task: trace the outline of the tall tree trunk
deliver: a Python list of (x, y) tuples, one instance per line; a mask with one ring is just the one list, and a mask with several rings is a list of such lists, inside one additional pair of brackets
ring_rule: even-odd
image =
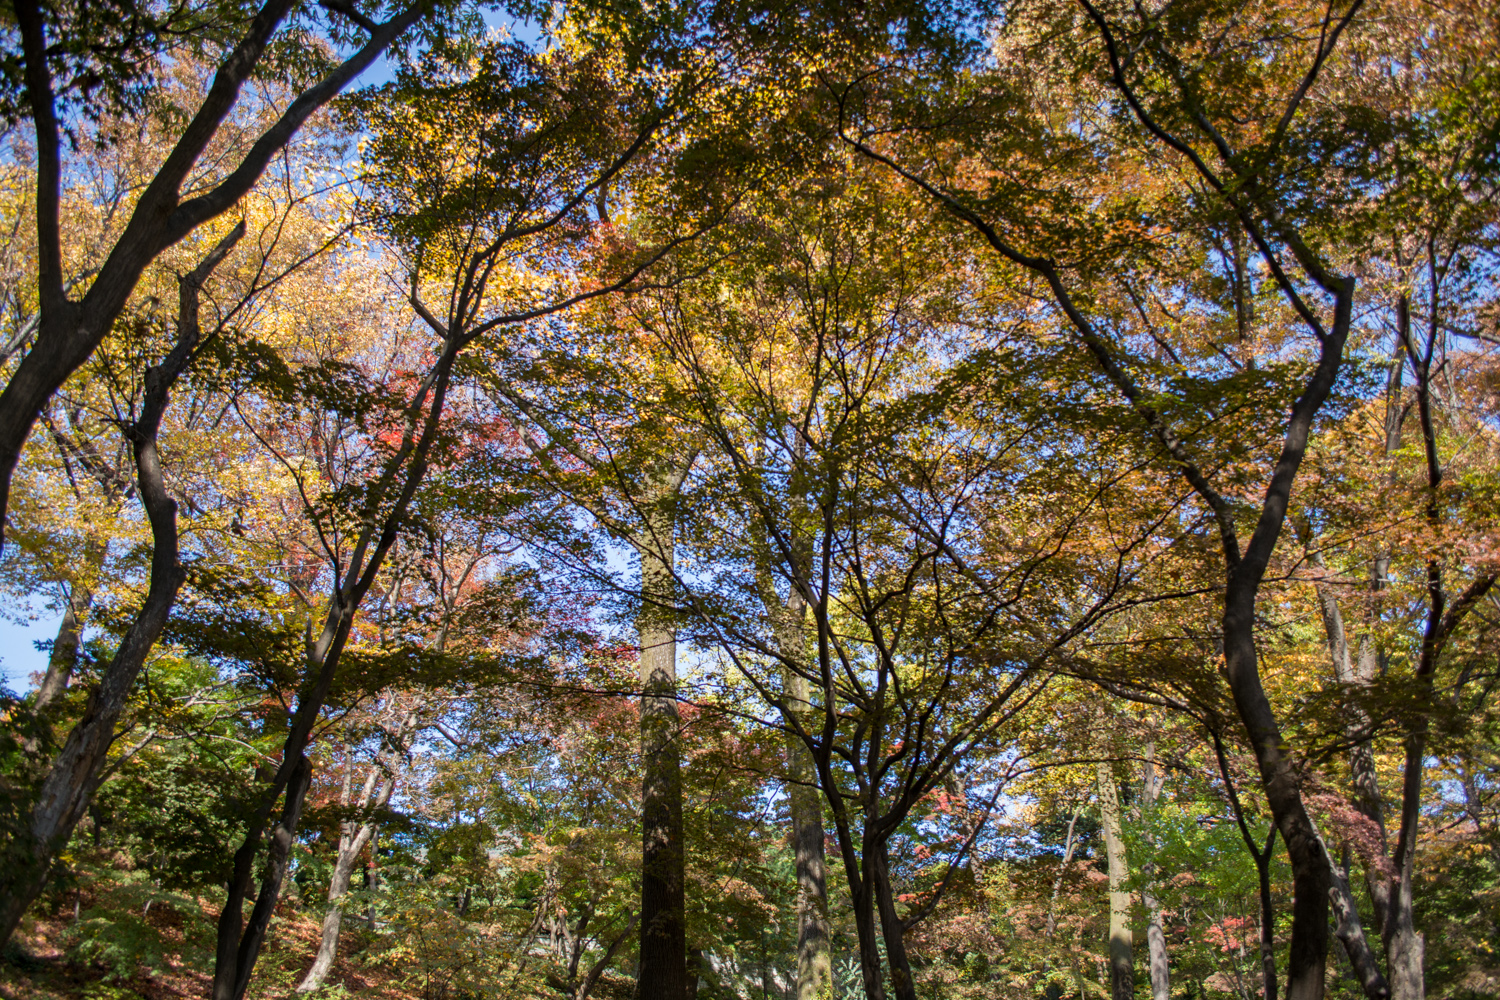
[(140, 414), (126, 432), (132, 443), (142, 503), (152, 531), (153, 550), (147, 594), (83, 712), (42, 781), (40, 791), (16, 837), (0, 850), (0, 945), (9, 940), (24, 913), (43, 888), (53, 859), (65, 844), (97, 791), (117, 723), (137, 676), (163, 630), (185, 575), (180, 564), (176, 503), (167, 492), (156, 440), (173, 385), (186, 367), (201, 336), (198, 303), (202, 285), (245, 232), (243, 222), (221, 240), (194, 271), (179, 280), (179, 309), (176, 342), (164, 360), (146, 371)]
[(270, 834), (261, 884), (249, 921), (242, 924), (242, 905), (254, 873), (253, 864), (259, 853), (261, 825), (257, 824), (235, 855), (230, 897), (220, 916), (217, 939), (218, 951), (212, 988), (212, 1000), (240, 1000), (244, 995), (260, 949), (263, 944), (281, 888), (310, 782), (311, 766), (305, 755), (299, 751), (291, 759), (291, 767), (284, 761), (281, 769), (286, 776), (285, 797), (281, 814)]
[(675, 520), (670, 506), (676, 487), (655, 496), (647, 517), (647, 532), (635, 543), (641, 566), (642, 604), (638, 619), (640, 680), (642, 685), (641, 730), (643, 756), (642, 848), (639, 974), (637, 984), (638, 1000), (683, 1000), (686, 984), (684, 853), (674, 624), (671, 609), (675, 591), (672, 561)]
[[(810, 752), (788, 718), (786, 744), (788, 764), (790, 817), (797, 887), (796, 897), (798, 936), (796, 976), (797, 1000), (818, 1000), (833, 989), (827, 899), (823, 817), (820, 792)], [(796, 664), (801, 662), (803, 639), (800, 628), (805, 607), (802, 596), (794, 590), (782, 611), (778, 639), (782, 654)], [(784, 694), (788, 712), (804, 728), (811, 724), (810, 686), (807, 678), (791, 668), (784, 670)]]
[[(1382, 932), (1394, 1000), (1423, 1000), (1425, 993), (1425, 942), (1414, 926), (1412, 885), (1434, 677), (1440, 655), (1458, 622), (1495, 582), (1494, 574), (1476, 579), (1449, 610), (1443, 576), (1443, 565), (1436, 556), (1427, 561), (1427, 615), (1416, 672), (1419, 688), (1416, 720), (1410, 725), (1404, 741), (1404, 768), (1399, 826), (1394, 857), (1395, 877), (1389, 882), (1387, 914)], [(1420, 350), (1412, 334), (1408, 297), (1402, 293), (1397, 302), (1398, 334), (1416, 379), (1416, 401), (1427, 475), (1425, 517), (1430, 527), (1437, 531), (1443, 526), (1438, 494), (1444, 480), (1432, 405), (1432, 362), (1439, 339), (1437, 291), (1441, 279), (1429, 257), (1432, 297), (1424, 346)]]
[[(886, 1000), (880, 954), (880, 934), (876, 927), (877, 909), (873, 894), (871, 872), (875, 860), (868, 850), (862, 851), (853, 834), (848, 798), (840, 794), (834, 776), (831, 752), (827, 743), (820, 743), (813, 761), (820, 788), (825, 796), (847, 882), (856, 934), (861, 978), (865, 1000)], [(826, 722), (833, 708), (825, 703), (821, 708)]]
[(895, 1000), (917, 1000), (917, 994), (904, 939), (905, 927), (896, 910), (894, 894), (891, 883), (887, 842), (883, 836), (876, 839), (867, 837), (866, 850), (873, 858), (869, 876), (879, 914)]
[[(1380, 1000), (1389, 995), (1389, 986), (1368, 943), (1348, 881), (1348, 871), (1335, 865), (1329, 852), (1335, 921), (1334, 934), (1341, 941), (1364, 991), (1371, 1000)], [(1369, 742), (1371, 719), (1358, 707), (1349, 716), (1343, 731), (1350, 744), (1349, 762), (1356, 809), (1371, 826), (1383, 857), (1388, 852), (1383, 800), (1380, 791), (1373, 750)], [(1374, 681), (1375, 657), (1373, 634), (1366, 628), (1358, 658), (1352, 657), (1346, 624), (1334, 589), (1321, 578), (1313, 585), (1337, 682), (1361, 689)], [(1365, 877), (1377, 929), (1386, 927), (1390, 905), (1390, 884), (1375, 865), (1365, 865)], [(1371, 575), (1371, 592), (1379, 592), (1384, 576), (1383, 557), (1377, 559)], [(1308, 563), (1325, 576), (1328, 571), (1319, 553), (1309, 550)]]
[[(816, 1000), (832, 991), (832, 974), (826, 882), (825, 832), (821, 793), (811, 752), (801, 736), (811, 723), (810, 683), (801, 669), (806, 660), (806, 637), (803, 630), (806, 617), (806, 537), (793, 529), (791, 559), (776, 559), (762, 523), (757, 519), (751, 529), (757, 536), (757, 584), (762, 603), (773, 626), (779, 652), (783, 660), (783, 722), (785, 727), (791, 834), (795, 868), (798, 939), (796, 969), (797, 1000)], [(781, 562), (788, 577), (788, 597), (781, 598), (772, 565)], [(805, 440), (798, 435), (798, 458), (805, 453)]]
[(1262, 995), (1265, 1000), (1276, 1000), (1278, 989), (1278, 977), (1275, 953), (1274, 928), (1275, 913), (1272, 896), (1270, 870), (1271, 854), (1278, 829), (1272, 824), (1263, 850), (1255, 855), (1258, 881), (1259, 922), (1259, 942), (1262, 971)]
[(322, 985), (331, 970), (336, 957), (343, 910), (342, 900), (347, 893), (357, 860), (373, 839), (377, 825), (373, 812), (388, 805), (395, 783), (393, 777), (387, 775), (376, 796), (376, 783), (381, 778), (381, 769), (373, 766), (356, 801), (350, 800), (351, 776), (346, 773), (340, 800), (341, 807), (357, 809), (367, 817), (357, 824), (349, 819), (341, 821), (338, 849), (327, 898), (329, 905), (323, 920), (319, 947), (313, 964), (296, 988), (296, 992), (312, 992)]
[(1403, 795), (1403, 816), (1396, 862), (1397, 873), (1392, 886), (1391, 905), (1384, 936), (1392, 1000), (1422, 1000), (1425, 995), (1425, 939), (1414, 926), (1414, 902), (1412, 888), (1421, 776), (1425, 761), (1425, 733), (1408, 739), (1405, 762), (1407, 783), (1416, 786)]
[(1226, 616), (1225, 656), (1230, 667), (1232, 692), (1256, 753), (1262, 784), (1293, 868), (1293, 930), (1288, 957), (1287, 1000), (1322, 1000), (1328, 946), (1329, 894), (1332, 887), (1329, 860), (1302, 801), (1299, 780), (1259, 677), (1253, 633), (1254, 593), (1239, 593)]
[[(1352, 656), (1345, 620), (1337, 597), (1330, 585), (1320, 580), (1314, 586), (1336, 680), (1341, 684), (1357, 688), (1367, 687), (1375, 678), (1376, 657), (1373, 636), (1367, 628), (1361, 638), (1358, 658)], [(1363, 711), (1357, 708), (1349, 716), (1343, 731), (1350, 744), (1348, 759), (1356, 809), (1370, 823), (1383, 855), (1389, 852), (1382, 797), (1369, 732), (1371, 721)], [(1377, 930), (1384, 930), (1390, 905), (1390, 884), (1377, 867), (1366, 865), (1365, 879), (1372, 906), (1372, 914)], [(1385, 559), (1379, 557), (1371, 570), (1371, 593), (1378, 593), (1383, 584)], [(1309, 564), (1320, 572), (1328, 573), (1320, 555), (1312, 551), (1308, 558)]]
[[(797, 1000), (817, 1000), (833, 989), (826, 879), (826, 862), (821, 797), (808, 750), (799, 737), (788, 736), (787, 745), (791, 781), (790, 806), (797, 888), (798, 943), (797, 948)], [(806, 713), (808, 704), (808, 684), (805, 678), (788, 675), (788, 698), (796, 711)]]
[(1130, 893), (1128, 887), (1129, 877), (1117, 790), (1110, 765), (1101, 761), (1097, 768), (1097, 783), (1108, 868), (1110, 913), (1108, 938), (1111, 1000), (1132, 1000), (1134, 992), (1133, 939), (1130, 923)]
[(858, 877), (851, 877), (851, 901), (860, 959), (861, 979), (864, 988), (865, 1000), (887, 1000), (880, 954), (880, 933), (877, 927), (877, 907), (873, 895), (873, 880), (870, 876), (871, 863), (862, 858), (851, 862), (851, 850), (844, 850), (846, 871)]
[(609, 966), (621, 946), (635, 927), (639, 918), (639, 914), (632, 914), (623, 929), (607, 946), (603, 955), (593, 965), (578, 986), (574, 994), (573, 1000), (586, 1000), (592, 990)]
[(1161, 788), (1161, 780), (1156, 772), (1154, 757), (1154, 745), (1148, 745), (1142, 775), (1142, 821), (1147, 843), (1151, 850), (1143, 864), (1143, 880), (1142, 901), (1147, 917), (1147, 938), (1150, 982), (1153, 1000), (1170, 1000), (1170, 971), (1162, 920), (1162, 910), (1155, 893), (1154, 825), (1156, 804)]

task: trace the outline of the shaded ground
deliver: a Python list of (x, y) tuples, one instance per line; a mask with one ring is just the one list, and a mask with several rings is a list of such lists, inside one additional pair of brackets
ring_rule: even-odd
[[(172, 950), (172, 943), (183, 944), (183, 918), (168, 907), (155, 907), (144, 916), (161, 947), (149, 965), (139, 964), (132, 975), (122, 976), (106, 962), (90, 963), (70, 958), (70, 943), (79, 936), (72, 929), (73, 910), (27, 918), (0, 959), (0, 1000), (201, 1000), (208, 995), (212, 979), (205, 963), (184, 961), (181, 952)], [(312, 961), (319, 935), (319, 924), (306, 914), (294, 911), (277, 917), (270, 944), (263, 952), (249, 990), (248, 1000), (281, 1000), (301, 996), (292, 991)], [(358, 954), (351, 959), (349, 953), (358, 950), (358, 932), (345, 935), (352, 948), (343, 948), (322, 996), (373, 997), (395, 1000), (452, 1000), (451, 996), (425, 996), (420, 982), (412, 982), (398, 970), (359, 963)], [(632, 979), (607, 974), (595, 987), (590, 1000), (629, 1000), (634, 994)], [(539, 1000), (560, 1000), (559, 994), (549, 992)]]
[[(208, 995), (212, 977), (207, 970), (184, 962), (181, 954), (165, 947), (150, 969), (142, 966), (130, 977), (118, 977), (108, 964), (70, 960), (66, 945), (72, 913), (62, 913), (26, 920), (0, 959), (0, 1000), (200, 1000)], [(254, 1000), (288, 997), (310, 963), (318, 940), (318, 924), (305, 915), (295, 913), (277, 920), (274, 946), (264, 951), (248, 994)], [(353, 966), (342, 955), (328, 981), (332, 994), (387, 997), (397, 1000), (421, 1000), (420, 993), (412, 993), (392, 971)], [(165, 944), (181, 938), (180, 917), (161, 908), (145, 917)]]

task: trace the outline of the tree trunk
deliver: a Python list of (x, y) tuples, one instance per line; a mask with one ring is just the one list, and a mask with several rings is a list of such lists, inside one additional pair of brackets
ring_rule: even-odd
[[(1349, 764), (1356, 808), (1372, 827), (1383, 855), (1389, 851), (1383, 802), (1372, 748), (1369, 743), (1370, 720), (1363, 711), (1352, 712), (1345, 729), (1345, 736), (1350, 741)], [(1358, 658), (1352, 657), (1344, 617), (1337, 598), (1331, 587), (1320, 581), (1314, 585), (1336, 679), (1340, 684), (1363, 688), (1373, 682), (1375, 675), (1375, 653), (1373, 636), (1366, 632), (1361, 638)], [(1373, 866), (1366, 866), (1365, 878), (1377, 931), (1385, 927), (1390, 904), (1390, 882)], [(1371, 574), (1371, 593), (1378, 593), (1383, 583), (1383, 559), (1376, 561)], [(1316, 554), (1309, 554), (1309, 565), (1326, 572), (1322, 559)]]
[[(346, 895), (357, 860), (374, 838), (376, 827), (374, 816), (368, 813), (387, 806), (394, 787), (394, 779), (387, 776), (376, 798), (375, 785), (380, 775), (379, 767), (371, 769), (358, 798), (357, 807), (366, 812), (368, 817), (356, 826), (352, 819), (340, 822), (340, 836), (335, 864), (327, 897), (329, 905), (324, 917), (319, 947), (313, 964), (296, 988), (296, 992), (312, 992), (319, 988), (326, 979), (335, 961), (342, 917), (342, 898)], [(351, 778), (346, 774), (340, 805), (349, 807), (356, 804), (350, 801)]]
[(676, 698), (675, 628), (670, 608), (675, 590), (672, 565), (674, 520), (670, 507), (670, 494), (654, 498), (659, 506), (648, 513), (647, 534), (636, 543), (641, 565), (642, 605), (638, 620), (640, 648), (639, 670), (642, 687), (641, 726), (643, 756), (642, 871), (640, 926), (640, 956), (637, 989), (638, 1000), (683, 1000), (686, 984), (686, 966), (684, 858), (678, 710)]
[(704, 952), (698, 948), (691, 948), (688, 952), (686, 985), (685, 986), (685, 1000), (696, 1000), (704, 962)]
[[(826, 862), (821, 798), (807, 749), (799, 738), (788, 738), (788, 753), (792, 782), (790, 805), (797, 887), (798, 944), (797, 957), (797, 1000), (817, 1000), (832, 990), (832, 974), (826, 881)], [(790, 696), (803, 705), (807, 704), (807, 681), (797, 677), (791, 685)]]
[(1225, 657), (1232, 691), (1256, 757), (1262, 784), (1279, 832), (1285, 842), (1293, 871), (1293, 928), (1288, 957), (1287, 1000), (1323, 1000), (1324, 974), (1328, 948), (1329, 894), (1331, 889), (1330, 862), (1300, 796), (1300, 784), (1260, 680), (1253, 634), (1254, 594), (1241, 592), (1229, 605), (1225, 618)]
[(1110, 991), (1112, 1000), (1132, 1000), (1134, 993), (1133, 938), (1130, 923), (1130, 893), (1128, 887), (1129, 878), (1117, 791), (1110, 764), (1102, 762), (1097, 765), (1097, 781), (1108, 868), (1110, 909), (1109, 938)]
[(242, 925), (243, 902), (254, 875), (254, 863), (259, 851), (263, 822), (255, 823), (234, 858), (234, 875), (228, 899), (218, 922), (216, 963), (211, 996), (213, 1000), (242, 1000), (277, 902), (310, 780), (310, 764), (299, 750), (290, 764), (284, 759), (281, 770), (285, 777), (285, 800), (280, 818), (271, 832), (261, 885), (248, 923)]
[(165, 358), (146, 372), (140, 414), (126, 431), (132, 442), (142, 503), (152, 530), (153, 550), (147, 594), (96, 689), (41, 784), (39, 794), (16, 837), (0, 851), (0, 945), (9, 940), (24, 913), (42, 889), (54, 857), (62, 849), (97, 791), (117, 723), (136, 679), (164, 627), (185, 576), (179, 560), (176, 502), (167, 494), (156, 440), (173, 385), (188, 363), (200, 338), (198, 302), (202, 284), (245, 232), (243, 222), (221, 240), (193, 272), (179, 279), (179, 308), (176, 343)]
[[(833, 990), (827, 902), (823, 815), (815, 771), (808, 748), (794, 730), (785, 737), (788, 763), (790, 817), (797, 885), (798, 942), (796, 976), (797, 1000), (817, 1000)], [(802, 637), (800, 628), (804, 607), (800, 593), (793, 592), (785, 608), (778, 641), (783, 655), (795, 662), (801, 662)], [(810, 724), (811, 706), (808, 679), (790, 668), (784, 671), (784, 692), (788, 710), (804, 728)]]
[[(1149, 853), (1143, 864), (1143, 883), (1142, 900), (1147, 916), (1147, 938), (1150, 982), (1153, 1000), (1170, 1000), (1170, 971), (1162, 920), (1162, 909), (1155, 895), (1155, 860)], [(1155, 806), (1162, 786), (1154, 765), (1154, 746), (1148, 746), (1143, 768), (1142, 801), (1143, 830), (1148, 844), (1154, 852), (1155, 846), (1153, 825)]]
[[(859, 952), (861, 975), (866, 1000), (886, 1000), (883, 972), (880, 956), (880, 935), (877, 929), (876, 903), (873, 897), (870, 860), (860, 859), (850, 868), (849, 851), (845, 851), (846, 870), (851, 874), (851, 901)], [(858, 884), (854, 884), (857, 876)]]
[(826, 881), (825, 833), (821, 794), (810, 750), (798, 732), (811, 725), (810, 683), (798, 669), (805, 662), (806, 640), (803, 630), (807, 607), (802, 588), (805, 584), (804, 536), (794, 535), (793, 558), (780, 560), (790, 576), (788, 597), (781, 599), (772, 567), (774, 561), (763, 527), (758, 521), (751, 529), (758, 535), (757, 584), (764, 608), (774, 628), (778, 650), (783, 660), (783, 722), (785, 726), (791, 836), (795, 864), (798, 938), (796, 969), (796, 1000), (818, 1000), (832, 991), (832, 975)]
[(1263, 980), (1262, 993), (1264, 1000), (1276, 1000), (1278, 991), (1278, 977), (1275, 952), (1274, 929), (1275, 914), (1271, 889), (1270, 864), (1277, 828), (1272, 825), (1264, 849), (1255, 855), (1258, 881), (1259, 913), (1259, 941)]
[(873, 856), (874, 863), (870, 866), (870, 879), (878, 909), (894, 995), (899, 1000), (918, 1000), (904, 939), (904, 926), (897, 912), (891, 883), (886, 839), (882, 838), (872, 843), (867, 838), (866, 851)]
[(1055, 936), (1056, 928), (1056, 909), (1062, 886), (1067, 870), (1071, 863), (1077, 844), (1075, 835), (1076, 824), (1081, 815), (1075, 807), (1070, 817), (1065, 838), (1065, 850), (1051, 889), (1046, 925), (1046, 933), (1049, 940)]
[[(212, 1000), (242, 1000), (265, 936), (285, 871), (285, 862), (301, 813), (309, 779), (305, 753), (314, 727), (328, 697), (360, 604), (374, 583), (399, 533), (398, 529), (427, 470), (430, 452), (441, 420), (455, 362), (462, 343), (461, 337), (447, 337), (427, 379), (420, 385), (407, 413), (408, 423), (397, 452), (388, 459), (380, 479), (365, 501), (366, 524), (354, 545), (347, 566), (339, 566), (321, 634), (309, 647), (295, 709), (283, 743), (281, 763), (247, 828), (243, 842), (234, 857), (233, 872), (218, 923)], [(254, 878), (255, 863), (267, 822), (285, 793), (280, 822), (273, 830), (265, 873), (250, 920), (243, 922), (243, 906)], [(395, 501), (377, 518), (377, 511), (394, 490)]]
[(1409, 857), (1395, 880), (1393, 905), (1387, 929), (1385, 946), (1392, 1000), (1422, 1000), (1425, 995), (1425, 941), (1423, 935), (1415, 930), (1413, 920), (1412, 865)]
[(615, 955), (638, 921), (640, 914), (632, 914), (621, 932), (612, 940), (599, 960), (594, 963), (575, 992), (573, 1000), (586, 1000), (590, 993), (612, 961)]
[[(94, 597), (91, 583), (76, 583), (72, 586), (49, 658), (47, 670), (35, 696), (34, 707), (37, 712), (43, 712), (64, 693), (76, 668), (82, 630)], [(90, 575), (99, 569), (105, 557), (105, 545), (92, 537), (84, 549)]]

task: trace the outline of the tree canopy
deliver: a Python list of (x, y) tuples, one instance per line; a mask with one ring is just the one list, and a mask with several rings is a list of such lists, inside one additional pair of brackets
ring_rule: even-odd
[(0, 995), (7, 997), (784, 998), (1468, 1000), (1500, 993), (1500, 422), (1500, 21), (1488, 3), (1039, 0), (837, 3), (66, 2), (19, 0), (0, 15), (0, 593), (5, 614), (56, 630), (34, 650), (0, 650)]

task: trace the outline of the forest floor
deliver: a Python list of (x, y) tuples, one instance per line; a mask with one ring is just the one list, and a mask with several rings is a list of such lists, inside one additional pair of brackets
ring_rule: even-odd
[[(211, 958), (204, 946), (205, 917), (217, 917), (210, 911), (198, 914), (191, 924), (167, 906), (153, 907), (137, 924), (133, 941), (112, 937), (107, 949), (102, 939), (91, 943), (111, 960), (87, 961), (79, 957), (79, 944), (87, 937), (87, 907), (84, 924), (78, 923), (78, 910), (68, 906), (51, 913), (29, 916), (0, 956), (0, 1000), (198, 1000), (209, 995)], [(246, 1000), (290, 1000), (304, 996), (293, 991), (310, 964), (318, 943), (321, 925), (307, 913), (294, 909), (277, 914), (272, 941), (261, 954)], [(319, 998), (369, 997), (384, 1000), (425, 1000), (420, 978), (384, 963), (362, 962), (356, 948), (343, 948)], [(632, 979), (607, 974), (590, 994), (596, 1000), (620, 1000), (634, 994)], [(341, 943), (358, 945), (358, 933), (349, 933)], [(198, 941), (189, 939), (196, 930)]]
[[(80, 936), (71, 929), (72, 911), (25, 920), (0, 960), (0, 1000), (197, 1000), (210, 994), (211, 976), (199, 961), (185, 961), (183, 953), (188, 950), (180, 920), (170, 913), (160, 913), (148, 920), (159, 947), (150, 949), (149, 961), (137, 962), (133, 974), (121, 975), (120, 963), (86, 962), (70, 956), (70, 944)], [(264, 950), (247, 996), (251, 1000), (291, 997), (317, 946), (320, 925), (305, 914), (293, 913), (277, 918), (275, 946)], [(341, 956), (328, 980), (325, 996), (359, 996), (419, 1000), (421, 992), (412, 992), (397, 971), (352, 964)]]

